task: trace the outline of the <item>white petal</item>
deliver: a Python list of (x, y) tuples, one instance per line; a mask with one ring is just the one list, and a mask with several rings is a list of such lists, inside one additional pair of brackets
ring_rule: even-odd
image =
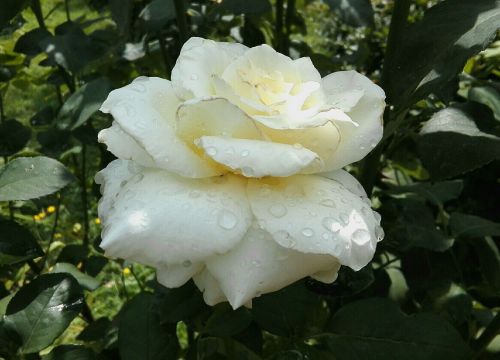
[(179, 287), (185, 284), (191, 278), (202, 270), (204, 265), (201, 263), (197, 263), (193, 264), (187, 260), (185, 263), (179, 265), (161, 266), (157, 267), (156, 271), (157, 277), (157, 281), (162, 285), (169, 288), (174, 288)]
[(361, 198), (336, 181), (319, 176), (304, 176), (300, 175), (287, 178), (263, 180), (258, 181), (250, 179), (247, 191), (253, 212), (263, 228), (273, 235), (274, 239), (283, 246), (306, 253), (329, 254), (338, 258), (341, 264), (348, 266), (357, 271), (364, 266), (372, 259), (377, 243), (378, 224), (373, 211)]
[(112, 208), (102, 210), (99, 215), (105, 219), (101, 246), (108, 255), (140, 262), (153, 266), (181, 264), (189, 261), (193, 264), (217, 253), (223, 253), (231, 249), (241, 240), (250, 224), (252, 218), (245, 192), (246, 180), (231, 175), (208, 179), (189, 179), (180, 177), (162, 170), (143, 168), (140, 172), (132, 177), (120, 190)]
[(285, 248), (277, 244), (269, 233), (253, 225), (243, 240), (232, 250), (226, 254), (213, 257), (206, 262), (207, 268), (218, 283), (231, 305), (235, 309), (243, 305), (254, 298), (266, 293), (273, 292), (309, 275), (319, 272), (331, 270), (337, 271), (339, 267), (338, 261), (333, 256), (306, 254)]
[(101, 111), (112, 114), (115, 120), (125, 132), (135, 139), (138, 144), (153, 158), (157, 167), (169, 170), (188, 177), (207, 177), (221, 174), (197, 155), (183, 142), (178, 139), (175, 133), (176, 120), (176, 112), (179, 105), (179, 99), (175, 96), (170, 81), (157, 78), (149, 78), (143, 77), (122, 88), (112, 91), (101, 107)]
[(321, 76), (309, 57), (303, 57), (293, 61), (296, 68), (300, 75), (302, 81), (304, 82), (308, 81), (312, 81), (320, 83), (321, 81)]
[(199, 98), (184, 102), (178, 109), (177, 124), (177, 133), (179, 137), (189, 144), (194, 144), (194, 140), (204, 136), (228, 136), (237, 138), (252, 139), (261, 139), (262, 137), (257, 127), (251, 118), (240, 109), (224, 98)]
[(299, 172), (303, 169), (308, 167), (318, 156), (313, 152), (301, 146), (296, 147), (291, 145), (258, 140), (237, 139), (215, 136), (203, 136), (197, 145), (204, 149), (205, 153), (215, 161), (228, 167), (235, 172), (240, 173), (247, 177), (260, 178), (266, 176), (286, 177)]
[(342, 170), (337, 170), (326, 173), (317, 174), (319, 175), (338, 182), (343, 185), (346, 189), (362, 198), (366, 198), (367, 194), (362, 186), (353, 175), (346, 171), (341, 169)]
[(206, 304), (212, 306), (217, 304), (228, 300), (222, 291), (217, 281), (210, 273), (207, 269), (206, 269), (201, 272), (193, 277), (194, 282), (199, 289), (199, 290), (203, 292), (203, 297)]
[(106, 222), (108, 216), (111, 209), (114, 205), (115, 200), (123, 186), (134, 176), (141, 171), (141, 167), (136, 164), (135, 162), (118, 159), (109, 163), (106, 168), (102, 170), (95, 175), (95, 182), (100, 185), (100, 193), (103, 195), (99, 201), (98, 209), (100, 218), (103, 223)]
[(322, 271), (316, 273), (310, 276), (314, 279), (318, 281), (322, 282), (326, 284), (330, 284), (334, 282), (338, 277), (338, 272), (340, 268), (340, 263), (338, 263), (338, 267), (335, 268), (330, 270)]
[(137, 141), (124, 131), (116, 121), (113, 122), (111, 127), (100, 131), (98, 135), (98, 141), (107, 145), (107, 149), (118, 158), (125, 160), (132, 160), (143, 166), (150, 167), (155, 166), (155, 163), (151, 156), (137, 143)]
[(222, 43), (196, 37), (191, 37), (183, 46), (171, 74), (171, 78), (175, 88), (182, 88), (191, 91), (194, 97), (199, 97), (215, 95), (212, 84), (212, 76), (216, 75), (220, 76), (228, 65), (236, 58), (243, 54), (248, 48), (244, 45), (233, 43)]
[[(336, 163), (332, 170), (341, 168), (346, 165), (357, 161), (361, 159), (373, 149), (382, 138), (383, 128), (383, 113), (385, 106), (385, 95), (383, 90), (366, 77), (354, 71), (343, 71), (333, 73), (323, 78), (323, 88), (330, 102), (336, 104), (340, 108), (350, 109), (346, 114), (360, 126), (354, 127), (350, 124), (341, 122), (337, 123), (341, 134), (341, 141), (335, 155)], [(355, 101), (361, 91), (364, 95), (356, 101)]]

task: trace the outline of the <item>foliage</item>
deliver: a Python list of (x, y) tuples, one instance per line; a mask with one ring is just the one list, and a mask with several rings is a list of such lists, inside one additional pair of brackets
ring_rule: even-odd
[[(3, 159), (0, 174), (0, 359), (369, 359), (492, 359), (500, 357), (500, 210), (498, 206), (500, 170), (500, 43), (497, 32), (500, 21), (500, 0), (327, 0), (243, 0), (54, 0), (10, 1), (0, 2), (0, 155)], [(352, 67), (380, 83), (388, 95), (383, 142), (363, 161), (350, 168), (371, 194), (372, 204), (381, 214), (386, 237), (379, 245), (373, 263), (358, 272), (342, 268), (337, 281), (327, 286), (309, 278), (255, 300), (252, 309), (232, 310), (226, 303), (208, 307), (192, 282), (178, 289), (166, 289), (157, 283), (151, 268), (106, 258), (99, 247), (101, 229), (96, 213), (99, 192), (92, 176), (113, 158), (97, 141), (98, 130), (109, 126), (112, 118), (96, 111), (111, 89), (125, 85), (139, 75), (168, 77), (183, 42), (192, 35), (253, 45), (267, 43), (293, 57), (309, 56), (323, 75)]]

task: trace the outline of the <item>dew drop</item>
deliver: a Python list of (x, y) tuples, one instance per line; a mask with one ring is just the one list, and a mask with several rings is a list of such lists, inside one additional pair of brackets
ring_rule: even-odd
[(198, 75), (196, 74), (191, 74), (190, 79), (193, 80), (198, 80)]
[(278, 243), (280, 245), (286, 248), (291, 248), (296, 245), (293, 239), (287, 231), (281, 230), (274, 233), (273, 236)]
[(381, 221), (381, 216), (378, 212), (374, 211), (373, 210), (373, 215), (377, 223), (380, 223)]
[(306, 237), (312, 237), (314, 235), (314, 231), (310, 228), (305, 228), (302, 230), (302, 234)]
[(185, 268), (186, 266), (186, 268), (191, 266), (192, 264), (193, 263), (189, 260), (185, 260), (182, 264)]
[(273, 204), (269, 209), (269, 211), (274, 217), (279, 218), (284, 217), (282, 216), (286, 215), (287, 211), (286, 207), (280, 204)]
[(240, 155), (243, 157), (245, 157), (249, 155), (249, 151), (248, 150), (245, 150), (241, 151)]
[(357, 229), (352, 235), (352, 241), (358, 245), (362, 246), (366, 244), (370, 241), (370, 235), (367, 230), (361, 229)]
[(336, 207), (334, 201), (331, 199), (325, 199), (321, 201), (320, 204), (327, 207), (334, 208)]
[(210, 156), (215, 156), (217, 153), (217, 151), (215, 147), (207, 147), (205, 151), (206, 151), (206, 153)]
[(298, 143), (297, 143), (293, 144), (293, 146), (294, 148), (299, 150), (303, 148), (302, 144)]
[(33, 169), (34, 171), (35, 165), (33, 164), (31, 164), (25, 168), (26, 173), (27, 172), (31, 172)]
[(377, 241), (380, 241), (384, 239), (385, 235), (385, 233), (382, 227), (378, 225), (375, 228), (375, 235), (377, 239)]
[(249, 167), (242, 167), (241, 169), (241, 173), (245, 176), (249, 177), (253, 177), (255, 173), (253, 168)]
[(322, 237), (324, 240), (328, 240), (330, 238), (330, 234), (326, 232), (325, 231), (322, 235)]
[(238, 220), (235, 215), (231, 212), (227, 210), (223, 210), (219, 212), (218, 218), (218, 222), (219, 226), (223, 228), (223, 229), (230, 230), (234, 228), (237, 224)]

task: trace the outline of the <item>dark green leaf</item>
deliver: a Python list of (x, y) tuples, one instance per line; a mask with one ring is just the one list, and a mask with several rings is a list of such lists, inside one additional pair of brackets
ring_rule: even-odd
[(109, 328), (110, 328), (111, 324), (110, 320), (106, 318), (100, 318), (93, 322), (88, 324), (86, 328), (78, 335), (77, 339), (83, 341), (87, 342), (94, 341), (99, 341), (104, 339)]
[(412, 193), (417, 194), (435, 205), (439, 206), (448, 201), (459, 197), (463, 189), (463, 180), (452, 180), (450, 181), (446, 181), (431, 183), (422, 182), (406, 186), (399, 186), (391, 188), (388, 192), (392, 194), (397, 194)]
[(492, 110), (496, 119), (500, 121), (500, 95), (498, 91), (494, 87), (488, 86), (476, 86), (471, 88), (468, 92), (467, 97), (471, 101), (477, 102), (487, 106)]
[(226, 11), (233, 14), (261, 14), (267, 12), (271, 10), (271, 5), (269, 0), (254, 0), (250, 2), (243, 0), (224, 0), (218, 5), (219, 11)]
[(17, 158), (10, 162), (0, 170), (0, 201), (19, 200), (26, 200), (36, 198), (50, 194), (61, 189), (74, 179), (73, 175), (59, 162), (50, 158), (40, 156), (31, 158), (23, 157)]
[(259, 360), (261, 358), (243, 345), (231, 339), (227, 338), (224, 339), (212, 337), (206, 337), (199, 340), (197, 345), (198, 355), (198, 359), (210, 360), (223, 359), (253, 360)]
[(416, 100), (424, 97), (432, 91), (436, 91), (455, 77), (462, 70), (467, 59), (483, 50), (495, 36), (500, 22), (500, 2), (496, 0), (447, 0), (439, 3), (426, 12), (424, 19), (409, 26), (400, 37), (404, 43), (397, 44), (398, 48), (393, 59), (388, 59), (386, 66), (391, 67), (385, 72), (389, 75), (386, 80), (385, 89), (391, 103), (397, 105), (401, 105), (411, 97)]
[(0, 124), (0, 156), (10, 156), (14, 154), (23, 149), (26, 144), (29, 140), (31, 136), (31, 130), (20, 123), (16, 120), (7, 120)]
[(37, 28), (24, 34), (18, 39), (14, 48), (14, 51), (25, 54), (30, 56), (34, 56), (44, 51), (44, 50), (41, 44), (45, 39), (52, 37), (52, 34), (45, 29), (41, 28)]
[(150, 31), (158, 31), (170, 21), (176, 18), (175, 6), (173, 0), (154, 0), (147, 4), (138, 16), (144, 21), (146, 28)]
[(179, 288), (171, 289), (166, 289), (162, 297), (160, 305), (160, 317), (163, 322), (176, 323), (176, 322), (188, 319), (199, 312), (204, 308), (204, 302), (201, 293), (191, 281)]
[(111, 0), (110, 3), (112, 19), (116, 23), (119, 34), (125, 34), (129, 31), (130, 25), (132, 18), (133, 4), (133, 0)]
[(63, 105), (58, 115), (58, 124), (60, 128), (67, 129), (74, 129), (82, 125), (99, 109), (111, 90), (111, 82), (106, 78), (99, 78), (85, 84), (69, 97)]
[(370, 27), (374, 25), (374, 13), (372, 5), (370, 0), (326, 0), (326, 3), (330, 6), (331, 10), (338, 14), (345, 23), (352, 26), (365, 26)]
[(83, 273), (76, 268), (73, 264), (67, 263), (56, 263), (50, 273), (66, 273), (71, 275), (77, 280), (81, 287), (87, 290), (92, 291), (96, 289), (96, 288), (100, 286), (100, 282), (96, 279), (88, 275)]
[(85, 265), (85, 272), (91, 276), (97, 276), (108, 262), (108, 259), (102, 256), (90, 256), (90, 257), (86, 259), (84, 263)]
[(374, 360), (391, 360), (410, 359), (415, 360), (470, 359), (470, 352), (467, 346), (453, 327), (441, 318), (428, 314), (420, 314), (409, 316), (404, 315), (393, 301), (385, 299), (371, 298), (358, 301), (342, 307), (333, 317), (329, 329), (330, 333), (317, 337), (324, 341), (334, 354), (337, 360), (367, 359)]
[(0, 3), (0, 29), (2, 28), (15, 16), (29, 3), (27, 0), (2, 0)]
[(485, 238), (483, 239), (475, 239), (472, 244), (475, 251), (479, 259), (479, 262), (483, 276), (486, 280), (491, 286), (497, 294), (500, 292), (500, 254), (499, 250), (494, 241), (490, 238)]
[(249, 326), (252, 320), (251, 314), (247, 309), (242, 307), (234, 311), (226, 302), (215, 307), (213, 312), (206, 324), (205, 331), (209, 334), (214, 336), (225, 337), (231, 336), (239, 333)]
[(300, 281), (281, 290), (268, 294), (262, 296), (253, 300), (253, 305), (252, 312), (257, 323), (265, 330), (274, 334), (282, 336), (296, 336), (302, 333), (315, 308), (320, 306), (321, 300), (318, 296), (308, 291), (303, 282)]
[(476, 119), (491, 117), (491, 113), (483, 112), (483, 108), (469, 104), (456, 105), (440, 111), (433, 116), (423, 127), (418, 142), (419, 152), (426, 168), (428, 169), (432, 177), (439, 179), (449, 178), (483, 166), (496, 159), (500, 158), (500, 138), (480, 130), (474, 121)]
[(59, 254), (56, 262), (70, 263), (74, 265), (77, 265), (82, 262), (87, 258), (88, 254), (88, 249), (85, 245), (81, 244), (69, 244), (64, 247)]
[(394, 212), (395, 212), (394, 227), (389, 230), (390, 238), (397, 239), (398, 243), (398, 249), (402, 251), (407, 251), (414, 247), (419, 247), (435, 251), (444, 251), (453, 245), (453, 240), (446, 237), (443, 232), (437, 229), (435, 223), (434, 216), (430, 208), (423, 202), (408, 198), (395, 201), (392, 203), (395, 207)]
[(43, 255), (43, 252), (36, 240), (28, 229), (12, 221), (0, 219), (0, 265), (8, 265), (23, 261), (29, 260)]
[(177, 359), (177, 350), (178, 346), (176, 337), (165, 330), (160, 324), (160, 320), (158, 314), (153, 306), (154, 298), (153, 294), (141, 293), (129, 302), (124, 308), (120, 319), (119, 338), (119, 346), (121, 359), (126, 360), (135, 360), (139, 359), (148, 360), (154, 360)]
[(80, 345), (62, 345), (55, 348), (47, 355), (41, 358), (44, 360), (92, 360), (96, 359), (95, 353), (90, 349)]
[(55, 117), (54, 109), (50, 106), (45, 106), (47, 107), (44, 107), (33, 116), (30, 120), (30, 124), (33, 126), (41, 126), (51, 124)]
[(500, 224), (482, 218), (477, 216), (455, 212), (451, 214), (449, 221), (449, 226), (453, 235), (458, 238), (479, 238), (487, 236), (500, 236)]
[(62, 333), (81, 310), (83, 302), (81, 290), (77, 282), (73, 277), (62, 274), (46, 274), (40, 276), (21, 288), (9, 303), (4, 321), (7, 327), (18, 334), (22, 340), (22, 353), (37, 352), (47, 347)]

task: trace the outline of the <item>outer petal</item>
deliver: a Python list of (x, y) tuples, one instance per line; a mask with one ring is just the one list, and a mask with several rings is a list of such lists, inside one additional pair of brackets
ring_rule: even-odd
[(210, 273), (207, 269), (206, 269), (201, 272), (193, 277), (194, 282), (199, 289), (199, 290), (203, 292), (203, 297), (206, 303), (211, 306), (218, 304), (218, 303), (227, 301), (226, 297), (222, 291), (217, 281)]
[(194, 140), (204, 136), (229, 136), (234, 138), (253, 139), (262, 139), (262, 135), (251, 118), (240, 109), (224, 98), (200, 98), (187, 101), (180, 105), (177, 114), (177, 134), (181, 138), (188, 144), (193, 144)]
[(319, 160), (317, 154), (301, 146), (295, 146), (258, 140), (235, 139), (216, 136), (203, 136), (200, 140), (198, 145), (215, 161), (228, 167), (234, 171), (238, 172), (248, 177), (260, 178), (266, 176), (286, 177), (297, 173), (306, 168), (315, 160)]
[(170, 288), (174, 288), (179, 287), (183, 285), (203, 269), (203, 263), (198, 263), (192, 264), (189, 260), (180, 265), (160, 266), (156, 268), (157, 281), (164, 286)]
[(329, 254), (338, 258), (341, 264), (349, 266), (355, 270), (359, 270), (371, 260), (375, 251), (377, 240), (377, 235), (380, 231), (377, 220), (373, 212), (361, 198), (336, 181), (322, 177), (309, 175), (279, 179), (275, 178), (261, 181), (250, 180), (247, 191), (253, 212), (263, 228), (273, 235), (274, 239), (281, 245), (301, 252), (317, 254)]
[[(193, 93), (193, 97), (199, 97), (215, 95), (212, 84), (212, 75), (220, 76), (228, 65), (235, 59), (244, 53), (248, 48), (243, 45), (235, 43), (225, 43), (217, 42), (196, 37), (191, 37), (183, 46), (179, 56), (171, 74), (171, 78), (175, 88), (186, 89)], [(184, 96), (180, 90), (177, 94)]]
[(231, 305), (235, 309), (264, 293), (276, 291), (298, 280), (314, 273), (333, 270), (338, 271), (340, 265), (334, 257), (326, 255), (305, 254), (300, 252), (285, 248), (277, 244), (269, 233), (253, 225), (249, 230), (242, 242), (232, 250), (226, 254), (213, 257), (206, 262), (207, 268), (218, 283)]
[[(360, 126), (354, 128), (350, 123), (337, 122), (341, 135), (341, 142), (335, 153), (336, 162), (335, 166), (330, 170), (338, 169), (348, 164), (358, 161), (368, 154), (377, 144), (381, 140), (383, 131), (383, 113), (385, 106), (385, 94), (383, 90), (372, 82), (366, 77), (354, 71), (343, 71), (333, 73), (323, 78), (323, 87), (328, 99), (328, 102), (334, 104), (342, 109), (349, 109), (347, 115)], [(358, 98), (362, 90), (363, 96)]]
[[(190, 179), (182, 178), (162, 170), (142, 168), (137, 174), (121, 185), (112, 207), (100, 207), (99, 215), (105, 220), (101, 246), (109, 256), (124, 258), (154, 266), (178, 264), (189, 262), (193, 264), (217, 253), (223, 253), (234, 247), (242, 238), (250, 225), (252, 216), (246, 199), (245, 190), (246, 180), (231, 175), (210, 179)], [(108, 180), (113, 174), (105, 169), (104, 183), (104, 198), (114, 195), (107, 192)], [(126, 167), (128, 162), (122, 161), (119, 166)]]
[(101, 111), (105, 113), (111, 113), (119, 126), (139, 144), (153, 159), (157, 167), (166, 169), (188, 177), (206, 177), (221, 174), (217, 170), (212, 168), (207, 162), (200, 158), (184, 143), (178, 139), (175, 133), (175, 117), (179, 101), (174, 93), (170, 82), (159, 78), (149, 78), (143, 77), (122, 88), (112, 91), (101, 107)]
[(113, 121), (112, 126), (99, 132), (98, 137), (98, 141), (107, 145), (107, 149), (118, 158), (125, 160), (132, 160), (143, 166), (150, 167), (154, 167), (155, 163), (153, 159), (141, 146), (137, 141), (124, 131), (116, 121)]

